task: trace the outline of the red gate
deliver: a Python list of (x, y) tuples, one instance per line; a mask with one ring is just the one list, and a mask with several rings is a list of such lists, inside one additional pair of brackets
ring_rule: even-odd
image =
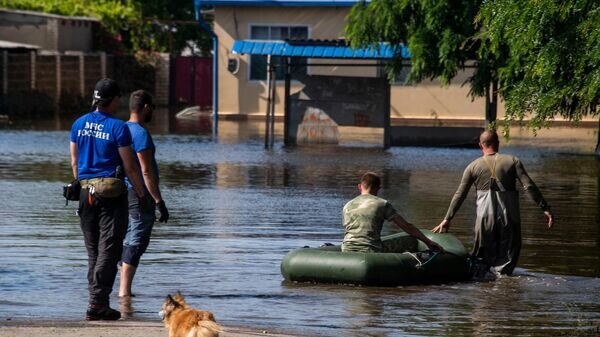
[(212, 97), (213, 93), (212, 82), (212, 58), (206, 57), (179, 56), (175, 58), (173, 63), (174, 69), (172, 80), (173, 95), (174, 95), (172, 103), (176, 105), (183, 105), (192, 106), (196, 105), (203, 109), (212, 107)]

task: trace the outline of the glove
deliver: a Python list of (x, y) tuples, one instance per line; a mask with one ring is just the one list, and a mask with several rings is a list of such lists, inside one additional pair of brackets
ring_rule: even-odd
[(164, 200), (161, 200), (160, 202), (156, 204), (156, 208), (157, 208), (160, 214), (159, 220), (157, 221), (165, 223), (168, 221), (169, 217), (169, 213), (165, 203)]
[(151, 213), (153, 214), (155, 210), (154, 201), (148, 192), (142, 198), (138, 198), (139, 206), (141, 211), (145, 213)]

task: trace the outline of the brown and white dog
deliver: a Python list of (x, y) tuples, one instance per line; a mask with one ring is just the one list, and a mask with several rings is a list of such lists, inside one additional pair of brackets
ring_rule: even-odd
[(207, 311), (197, 310), (192, 308), (186, 304), (184, 297), (181, 293), (177, 292), (174, 296), (168, 295), (163, 302), (162, 309), (159, 314), (169, 332), (169, 337), (218, 337), (221, 331), (221, 327), (216, 322), (213, 313)]

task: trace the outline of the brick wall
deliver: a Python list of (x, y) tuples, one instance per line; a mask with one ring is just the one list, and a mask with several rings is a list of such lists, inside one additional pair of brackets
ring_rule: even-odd
[(75, 95), (81, 95), (80, 84), (80, 74), (79, 57), (70, 55), (68, 56), (61, 56), (61, 65), (60, 69), (61, 73), (61, 91), (64, 92)]
[(136, 90), (143, 89), (153, 94), (154, 94), (155, 84), (155, 68), (149, 65), (143, 65), (136, 61), (134, 57), (130, 56), (113, 56), (111, 64), (114, 68), (114, 79), (118, 82), (124, 97), (128, 97), (128, 94)]
[(31, 90), (31, 58), (29, 53), (8, 53), (8, 60), (7, 75), (8, 83), (8, 93)]
[[(130, 56), (117, 56), (101, 54), (83, 54), (79, 53), (63, 54), (32, 53), (28, 51), (24, 52), (0, 51), (0, 115), (7, 114), (13, 117), (38, 118), (55, 116), (57, 110), (60, 115), (77, 114), (89, 107), (94, 86), (101, 77), (111, 77), (119, 83), (124, 97), (134, 90), (145, 89), (155, 95), (156, 104), (167, 105), (169, 98), (169, 54), (162, 55), (156, 67), (141, 64)], [(7, 55), (7, 65), (4, 64), (4, 55)], [(4, 95), (5, 81), (8, 93)]]
[(5, 64), (4, 59), (6, 57), (8, 57), (8, 54), (4, 51), (0, 51), (0, 94), (1, 96), (4, 92), (5, 84), (5, 79), (4, 77), (6, 68), (4, 62)]
[(85, 56), (84, 60), (85, 64), (84, 73), (84, 99), (91, 101), (92, 97), (91, 96), (96, 83), (98, 79), (102, 78), (102, 74), (101, 55), (94, 55), (92, 56)]
[(54, 100), (56, 99), (57, 78), (56, 77), (56, 62), (57, 58), (53, 55), (38, 55), (36, 58), (36, 90), (44, 93), (50, 97)]

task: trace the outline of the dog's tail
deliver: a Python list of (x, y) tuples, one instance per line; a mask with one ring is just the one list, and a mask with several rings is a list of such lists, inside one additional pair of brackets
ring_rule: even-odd
[(220, 332), (222, 332), (222, 330), (221, 326), (216, 323), (217, 322), (207, 320), (203, 320), (198, 322), (198, 332), (195, 336), (202, 337), (218, 337)]

